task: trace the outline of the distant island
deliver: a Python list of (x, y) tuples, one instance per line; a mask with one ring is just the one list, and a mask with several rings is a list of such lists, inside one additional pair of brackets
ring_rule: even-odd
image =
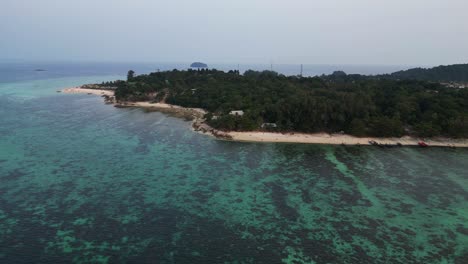
[(190, 66), (190, 67), (195, 68), (208, 68), (208, 65), (204, 63), (200, 62), (193, 62)]
[(47, 71), (45, 69), (36, 69), (34, 70), (38, 72)]
[[(286, 133), (318, 134), (322, 133), (353, 136), (357, 138), (399, 138), (406, 136), (413, 138), (468, 138), (468, 89), (461, 89), (465, 84), (461, 82), (468, 71), (468, 65), (444, 66), (445, 71), (456, 72), (449, 78), (437, 68), (429, 81), (422, 77), (419, 70), (407, 70), (404, 79), (396, 79), (398, 73), (387, 75), (369, 76), (340, 72), (314, 77), (287, 76), (271, 71), (255, 71), (249, 70), (242, 74), (235, 70), (225, 72), (212, 69), (205, 69), (180, 71), (176, 70), (139, 75), (135, 76), (131, 70), (126, 81), (107, 82), (93, 85), (93, 89), (113, 90), (116, 98), (112, 98), (118, 106), (175, 106), (187, 109), (199, 109), (195, 128), (202, 130), (208, 130), (227, 137), (237, 136), (241, 138), (248, 132), (272, 133), (271, 138), (276, 140)], [(451, 80), (457, 80), (457, 86), (451, 86)], [(353, 140), (359, 144), (365, 140)]]

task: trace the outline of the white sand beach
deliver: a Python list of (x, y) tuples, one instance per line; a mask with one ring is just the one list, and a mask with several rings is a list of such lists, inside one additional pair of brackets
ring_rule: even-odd
[(163, 103), (162, 103), (142, 102), (144, 101), (140, 102), (123, 102), (117, 103), (115, 104), (119, 106), (136, 107), (149, 108), (153, 108), (158, 109), (156, 108), (167, 109), (172, 109), (187, 110), (194, 111), (202, 115), (206, 114), (207, 113), (204, 109), (198, 108), (187, 108), (175, 105), (174, 105)]
[(378, 144), (383, 145), (397, 145), (398, 143), (404, 146), (417, 146), (422, 140), (430, 146), (459, 147), (468, 147), (468, 140), (464, 139), (459, 140), (457, 139), (448, 139), (444, 138), (434, 139), (420, 139), (407, 136), (400, 138), (384, 138), (362, 137), (363, 138), (342, 134), (337, 134), (317, 133), (313, 134), (293, 133), (280, 133), (258, 132), (228, 132), (227, 134), (231, 136), (232, 140), (239, 141), (262, 142), (272, 142), (295, 143), (326, 144), (341, 145), (339, 144), (350, 145), (369, 145), (369, 141), (374, 141)]
[(69, 94), (76, 94), (80, 93), (96, 95), (101, 95), (114, 96), (114, 92), (110, 90), (89, 89), (79, 87), (73, 87), (69, 88), (66, 88), (61, 90), (61, 92)]

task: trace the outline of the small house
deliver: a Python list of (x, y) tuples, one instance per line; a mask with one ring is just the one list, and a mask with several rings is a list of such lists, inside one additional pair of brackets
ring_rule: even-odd
[(244, 115), (244, 111), (242, 110), (237, 110), (233, 111), (229, 111), (231, 112), (228, 114), (232, 115), (237, 116), (242, 116)]
[(261, 128), (277, 128), (277, 124), (275, 123), (263, 123), (261, 126)]

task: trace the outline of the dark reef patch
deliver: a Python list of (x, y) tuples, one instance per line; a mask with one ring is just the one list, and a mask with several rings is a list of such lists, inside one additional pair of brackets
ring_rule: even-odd
[(293, 208), (287, 204), (287, 200), (288, 192), (282, 187), (279, 184), (275, 183), (271, 183), (267, 185), (271, 188), (271, 191), (272, 199), (274, 203), (276, 208), (282, 217), (283, 217), (291, 221), (296, 221), (299, 216), (298, 212)]
[(11, 181), (13, 180), (17, 180), (17, 179), (22, 177), (26, 175), (27, 174), (23, 172), (19, 169), (15, 169), (15, 170), (7, 172), (6, 175), (0, 176), (0, 179), (5, 180)]

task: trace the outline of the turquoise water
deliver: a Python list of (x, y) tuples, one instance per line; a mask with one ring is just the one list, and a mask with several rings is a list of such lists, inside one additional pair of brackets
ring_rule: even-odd
[(468, 256), (468, 149), (406, 148), (385, 149), (365, 147), (246, 143), (220, 141), (192, 132), (189, 122), (155, 112), (148, 113), (138, 109), (119, 109), (103, 103), (98, 96), (56, 94), (58, 88), (118, 78), (111, 76), (101, 76), (30, 80), (0, 83), (0, 263), (315, 263), (466, 263)]

